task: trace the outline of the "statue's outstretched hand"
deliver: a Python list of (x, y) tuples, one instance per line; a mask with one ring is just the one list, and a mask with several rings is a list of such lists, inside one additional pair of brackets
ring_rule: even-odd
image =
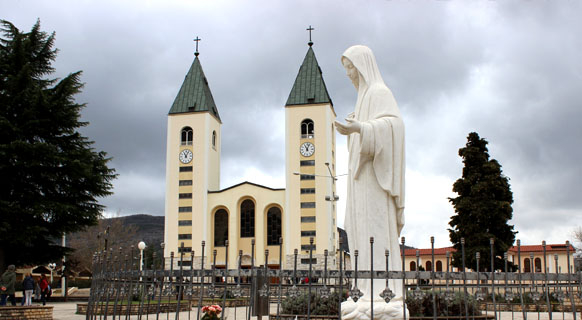
[(345, 124), (337, 121), (334, 121), (338, 132), (343, 135), (348, 135), (352, 133), (360, 133), (361, 128), (361, 124), (359, 121), (354, 119), (350, 117), (349, 117), (345, 119), (346, 123)]

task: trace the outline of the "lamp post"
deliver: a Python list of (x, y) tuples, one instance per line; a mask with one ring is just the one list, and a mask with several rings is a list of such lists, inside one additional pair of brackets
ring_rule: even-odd
[(50, 281), (52, 287), (53, 279), (53, 270), (55, 269), (56, 265), (56, 263), (49, 263), (48, 266), (51, 272), (50, 277)]
[(140, 241), (138, 244), (138, 248), (140, 251), (140, 269), (139, 267), (140, 273), (143, 269), (143, 252), (146, 247), (146, 243), (144, 241)]
[(320, 177), (331, 178), (332, 180), (332, 185), (331, 196), (329, 195), (325, 196), (325, 200), (334, 202), (339, 200), (339, 196), (334, 192), (334, 186), (338, 176), (343, 176), (347, 174), (345, 174), (334, 176), (331, 170), (330, 165), (327, 161), (325, 164), (328, 169), (329, 173), (329, 175), (308, 174), (306, 174), (298, 172), (293, 172), (294, 175), (299, 175), (316, 177)]
[[(66, 301), (67, 293), (66, 283), (65, 268), (66, 257), (67, 256), (63, 255), (62, 260), (61, 276), (61, 280), (62, 296), (65, 297), (65, 301)], [(63, 233), (62, 240), (62, 247), (65, 247), (66, 245), (66, 235), (67, 234)]]
[(332, 187), (331, 194), (333, 195), (329, 196), (326, 196), (325, 199), (326, 201), (330, 201), (334, 202), (339, 200), (339, 196), (335, 194), (334, 188), (335, 182), (337, 179), (337, 177), (333, 175), (332, 170), (331, 172), (330, 164), (327, 162), (325, 162), (325, 164), (328, 169), (330, 176), (330, 177), (332, 180), (332, 184), (331, 189)]
[(165, 268), (165, 244), (163, 241), (160, 245), (162, 249), (162, 268)]

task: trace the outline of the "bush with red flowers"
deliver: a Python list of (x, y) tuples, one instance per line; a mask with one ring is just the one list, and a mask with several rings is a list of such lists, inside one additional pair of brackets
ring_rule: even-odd
[(217, 320), (219, 319), (219, 315), (222, 311), (222, 308), (218, 305), (208, 305), (210, 306), (205, 306), (201, 309), (204, 314), (201, 320)]

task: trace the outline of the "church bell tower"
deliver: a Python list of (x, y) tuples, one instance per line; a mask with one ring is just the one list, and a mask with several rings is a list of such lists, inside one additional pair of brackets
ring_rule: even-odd
[[(200, 63), (198, 48), (196, 48), (195, 58), (171, 107), (168, 114), (166, 168), (166, 182), (164, 252), (167, 267), (169, 263), (170, 251), (179, 254), (182, 243), (186, 252), (190, 252), (192, 248), (198, 249), (203, 240), (208, 241), (209, 237), (208, 233), (211, 228), (211, 221), (207, 214), (207, 192), (219, 189), (220, 169), (221, 134), (221, 120), (206, 78)], [(193, 224), (199, 226), (193, 233)], [(185, 255), (185, 259), (189, 259), (189, 255)]]
[[(310, 39), (307, 53), (300, 68), (285, 106), (286, 130), (286, 208), (285, 223), (287, 238), (286, 252), (288, 265), (294, 261), (290, 258), (294, 248), (299, 249), (300, 263), (307, 267), (309, 261), (310, 239), (313, 239), (313, 263), (323, 265), (324, 250), (328, 249), (330, 257), (328, 263), (334, 262), (337, 238), (335, 183), (335, 133), (334, 122), (336, 115), (318, 64)], [(310, 26), (309, 31), (313, 30)]]

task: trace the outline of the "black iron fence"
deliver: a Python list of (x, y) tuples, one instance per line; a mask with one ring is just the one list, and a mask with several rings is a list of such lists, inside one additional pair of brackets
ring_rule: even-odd
[[(341, 302), (348, 298), (357, 301), (363, 294), (357, 287), (358, 279), (386, 280), (386, 287), (380, 295), (387, 303), (397, 295), (406, 297), (403, 302), (404, 318), (429, 318), (466, 319), (485, 318), (498, 319), (518, 315), (525, 319), (529, 316), (540, 319), (541, 313), (546, 318), (576, 318), (582, 310), (582, 271), (573, 271), (572, 253), (566, 245), (567, 272), (561, 272), (558, 266), (558, 257), (554, 256), (555, 272), (549, 272), (550, 262), (543, 243), (543, 272), (521, 272), (520, 246), (518, 241), (518, 267), (516, 272), (510, 271), (507, 252), (503, 255), (505, 264), (504, 270), (479, 271), (480, 252), (476, 254), (476, 266), (472, 271), (465, 264), (465, 249), (462, 241), (462, 268), (452, 271), (450, 255), (447, 251), (445, 271), (396, 271), (389, 264), (389, 251), (385, 252), (386, 267), (382, 270), (358, 270), (358, 250), (350, 257), (353, 268), (344, 266), (346, 252), (336, 252), (338, 264), (332, 268), (328, 266), (328, 258), (332, 258), (325, 250), (323, 268), (314, 268), (311, 248), (308, 268), (300, 269), (298, 263), (298, 250), (294, 251), (292, 269), (272, 269), (267, 265), (255, 266), (254, 241), (250, 268), (242, 268), (242, 251), (234, 267), (230, 268), (227, 254), (225, 264), (219, 269), (216, 264), (217, 250), (212, 251), (212, 263), (205, 265), (204, 258), (196, 268), (194, 263), (195, 251), (186, 252), (181, 248), (178, 256), (171, 254), (168, 268), (156, 268), (153, 263), (148, 267), (142, 265), (136, 249), (126, 256), (112, 249), (94, 254), (93, 277), (89, 302), (80, 311), (86, 313), (86, 319), (141, 319), (178, 318), (200, 320), (204, 315), (203, 306), (218, 305), (222, 308), (221, 319), (227, 314), (237, 320), (237, 316), (249, 320), (253, 316), (267, 316), (278, 320), (291, 317), (301, 319), (321, 318), (322, 312), (331, 317), (341, 318)], [(388, 280), (402, 281), (403, 292), (393, 292), (388, 286)], [(405, 270), (405, 254), (401, 249), (402, 264), (398, 270)], [(282, 247), (279, 243), (279, 268), (282, 264)], [(494, 261), (493, 241), (488, 254)], [(202, 241), (200, 256), (204, 256), (205, 245)], [(433, 267), (435, 258), (433, 247), (431, 257)], [(269, 251), (266, 249), (264, 261), (268, 261)], [(417, 250), (416, 258), (418, 266), (419, 254)], [(228, 241), (225, 247), (228, 253)]]

